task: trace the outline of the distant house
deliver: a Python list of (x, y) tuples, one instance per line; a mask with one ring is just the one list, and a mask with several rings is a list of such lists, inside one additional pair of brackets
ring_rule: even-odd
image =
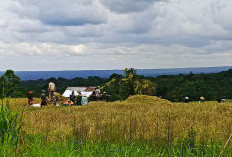
[(77, 91), (81, 91), (82, 95), (86, 95), (88, 97), (92, 94), (96, 87), (68, 87), (65, 91), (62, 96), (65, 97), (69, 97), (71, 94), (73, 90), (74, 92), (75, 93), (73, 94), (78, 95)]

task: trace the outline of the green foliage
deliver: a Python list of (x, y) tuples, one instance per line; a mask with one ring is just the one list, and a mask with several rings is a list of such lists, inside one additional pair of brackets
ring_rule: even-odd
[(125, 77), (129, 77), (129, 75), (132, 75), (136, 77), (137, 76), (137, 72), (136, 69), (132, 68), (129, 69), (125, 68), (124, 73)]
[(15, 75), (13, 70), (7, 70), (0, 78), (0, 94), (2, 98), (7, 97), (13, 97), (15, 93), (17, 88), (18, 88), (18, 85), (20, 81), (20, 78), (16, 75)]
[(128, 98), (131, 95), (141, 94), (146, 95), (155, 95), (156, 87), (154, 83), (137, 74), (136, 70), (132, 68), (128, 69), (126, 68), (124, 71), (124, 78), (123, 76), (119, 77), (121, 76), (112, 77), (112, 81), (111, 79), (108, 83), (107, 82), (103, 88), (104, 91), (111, 95), (110, 98), (111, 101), (120, 100), (124, 100)]
[[(170, 157), (193, 156), (200, 157), (205, 156), (207, 157), (218, 156), (221, 150), (222, 144), (217, 142), (212, 142), (207, 145), (203, 148), (198, 144), (193, 148), (186, 144), (185, 140), (178, 140), (167, 146), (159, 145), (153, 143), (148, 141), (143, 141), (123, 142), (119, 143), (107, 142), (93, 142), (84, 140), (70, 139), (66, 142), (63, 141), (59, 142), (45, 142), (44, 137), (37, 135), (31, 136), (26, 136), (24, 141), (16, 151), (12, 150), (11, 148), (6, 146), (2, 146), (0, 150), (0, 156), (19, 156), (32, 157), (43, 156), (50, 157), (54, 156), (58, 157), (91, 156), (105, 156), (132, 157), (151, 156)], [(231, 156), (231, 144), (225, 151), (223, 155), (226, 156)]]
[(46, 80), (42, 79), (35, 80), (19, 81), (19, 88), (17, 88), (17, 77), (13, 77), (13, 71), (10, 70), (0, 77), (0, 96), (3, 96), (3, 92), (6, 97), (24, 97), (28, 95), (28, 91), (33, 91), (35, 97), (40, 97), (41, 90), (47, 90), (49, 81), (55, 82), (57, 89), (57, 93), (63, 93), (67, 87), (76, 86), (103, 86), (102, 91), (105, 91), (112, 96), (110, 96), (110, 101), (119, 100), (125, 100), (128, 96), (137, 94), (152, 95), (156, 94), (157, 96), (161, 96), (166, 99), (173, 101), (184, 101), (184, 97), (188, 96), (190, 99), (190, 101), (199, 101), (199, 96), (204, 96), (208, 100), (217, 100), (224, 96), (227, 98), (232, 98), (232, 69), (223, 72), (210, 74), (193, 74), (191, 71), (188, 75), (181, 74), (173, 76), (158, 76), (157, 78), (149, 77), (145, 77), (138, 75), (135, 69), (131, 68), (129, 69), (125, 69), (124, 76), (117, 74), (113, 74), (108, 78), (101, 78), (97, 76), (92, 76), (86, 79), (78, 77), (73, 79), (57, 78), (51, 78)]
[(137, 79), (134, 84), (134, 88), (135, 94), (151, 95), (154, 95), (156, 91), (156, 87), (155, 84), (148, 80), (144, 79), (143, 79), (139, 81)]
[(0, 112), (0, 143), (3, 144), (9, 144), (14, 146), (18, 143), (18, 139), (20, 128), (21, 128), (18, 124), (18, 112), (14, 113), (9, 109), (9, 102), (8, 100), (4, 106), (4, 103), (2, 99), (2, 102)]
[(190, 73), (186, 75), (180, 74), (181, 75), (171, 76), (159, 76), (156, 78), (150, 78), (150, 81), (151, 80), (157, 84), (157, 90), (156, 88), (157, 95), (172, 101), (184, 101), (184, 97), (188, 96), (189, 97), (191, 101), (199, 101), (199, 97), (203, 96), (208, 100), (218, 100), (218, 99), (223, 97), (224, 96), (227, 98), (232, 98), (232, 69), (229, 69), (231, 70), (220, 72), (221, 73), (203, 74), (196, 74)]

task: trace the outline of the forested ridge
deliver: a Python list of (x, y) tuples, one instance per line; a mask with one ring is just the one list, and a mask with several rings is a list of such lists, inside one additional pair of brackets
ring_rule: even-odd
[(192, 101), (196, 100), (200, 100), (199, 99), (200, 96), (204, 96), (207, 100), (216, 100), (224, 96), (227, 98), (232, 98), (232, 69), (229, 69), (231, 70), (220, 72), (221, 73), (203, 74), (196, 74), (190, 73), (187, 75), (180, 74), (175, 76), (160, 76), (156, 78), (149, 78), (152, 80), (157, 83), (156, 84), (157, 86), (156, 90), (156, 94), (161, 96), (172, 101), (183, 101), (184, 97), (188, 96)]
[[(19, 81), (18, 88), (10, 89), (11, 87), (10, 85), (9, 90), (14, 91), (13, 94), (8, 96), (13, 97), (26, 97), (28, 92), (29, 91), (33, 91), (35, 97), (39, 97), (41, 93), (41, 90), (47, 90), (48, 83), (52, 81), (56, 84), (57, 92), (62, 94), (67, 87), (76, 86), (101, 86), (102, 90), (106, 91), (110, 95), (112, 101), (119, 100), (125, 100), (128, 96), (136, 94), (143, 94), (161, 96), (166, 99), (173, 101), (183, 101), (184, 97), (188, 96), (191, 101), (198, 101), (200, 96), (204, 96), (206, 100), (216, 100), (224, 96), (227, 98), (232, 98), (232, 69), (218, 73), (206, 74), (193, 74), (191, 71), (188, 75), (183, 74), (175, 75), (166, 75), (155, 77), (146, 77), (137, 74), (135, 69), (131, 68), (132, 69), (125, 69), (125, 75), (116, 74), (112, 74), (108, 79), (96, 76), (92, 76), (87, 78), (82, 78), (78, 77), (73, 79), (58, 78), (42, 79), (35, 80)], [(3, 87), (2, 82), (0, 87)], [(0, 93), (1, 93), (2, 89), (1, 88)], [(4, 80), (1, 76), (2, 80)]]

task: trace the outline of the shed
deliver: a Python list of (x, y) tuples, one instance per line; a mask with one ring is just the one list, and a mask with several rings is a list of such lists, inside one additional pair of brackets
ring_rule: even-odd
[(81, 91), (82, 95), (86, 95), (88, 98), (91, 94), (92, 96), (92, 94), (96, 87), (68, 87), (65, 91), (62, 96), (65, 97), (69, 97), (71, 94), (73, 90), (74, 92), (75, 93), (73, 94), (78, 95), (77, 91)]

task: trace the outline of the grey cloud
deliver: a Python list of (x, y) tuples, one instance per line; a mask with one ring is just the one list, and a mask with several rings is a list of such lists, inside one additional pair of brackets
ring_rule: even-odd
[(94, 13), (93, 8), (82, 8), (79, 10), (74, 11), (64, 10), (66, 11), (60, 10), (55, 10), (49, 11), (45, 13), (41, 13), (40, 16), (40, 20), (44, 23), (49, 25), (60, 26), (82, 26), (88, 24), (96, 25), (98, 24), (105, 23), (106, 21), (106, 19), (103, 14), (101, 15), (102, 14), (98, 12)]
[[(38, 19), (43, 23), (48, 25), (57, 26), (82, 26), (88, 24), (96, 25), (99, 24), (104, 23), (107, 21), (107, 17), (105, 15), (104, 10), (102, 10), (102, 6), (97, 3), (96, 1), (88, 0), (52, 0), (46, 1), (26, 0), (22, 0), (24, 1), (20, 1), (19, 5), (14, 7), (10, 8), (17, 13), (33, 19), (34, 18)], [(25, 8), (27, 9), (22, 9)]]
[(138, 35), (139, 37), (139, 34), (150, 34), (148, 33), (152, 30), (154, 19), (155, 21), (156, 16), (152, 10), (153, 9), (147, 9), (146, 11), (139, 13), (133, 13), (127, 16), (127, 18), (125, 18), (123, 22), (124, 24), (119, 26), (119, 28), (118, 32), (123, 33), (133, 33)]
[(127, 13), (143, 11), (144, 10), (150, 6), (155, 2), (159, 1), (161, 0), (100, 0), (101, 3), (112, 11), (116, 13)]

